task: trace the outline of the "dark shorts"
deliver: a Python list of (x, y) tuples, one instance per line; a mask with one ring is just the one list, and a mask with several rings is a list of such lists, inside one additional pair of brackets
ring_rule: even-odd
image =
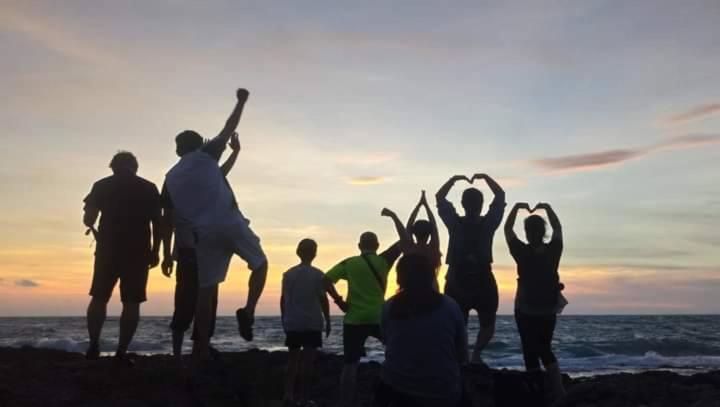
[(302, 348), (322, 348), (322, 331), (290, 331), (286, 333), (285, 345), (291, 350), (296, 350)]
[(118, 259), (120, 258), (96, 253), (94, 265), (94, 270), (91, 288), (89, 293), (93, 298), (107, 302), (111, 298), (115, 286), (120, 280), (120, 294), (122, 302), (133, 303), (141, 303), (146, 301), (146, 289), (149, 271), (147, 257), (145, 256), (134, 256), (130, 258)]
[(370, 337), (374, 337), (381, 341), (381, 333), (379, 324), (361, 324), (357, 325), (353, 324), (344, 324), (343, 329), (343, 338), (344, 360), (345, 364), (351, 364), (359, 362), (362, 357), (366, 356), (365, 347), (366, 340)]
[(473, 270), (469, 272), (465, 270), (452, 269), (448, 274), (444, 293), (455, 300), (460, 307), (467, 323), (470, 310), (476, 310), (481, 325), (489, 325), (494, 324), (499, 304), (498, 288), (494, 275), (489, 266), (480, 270)]
[[(182, 248), (177, 250), (176, 283), (174, 301), (174, 311), (172, 320), (170, 326), (173, 331), (187, 331), (192, 323), (194, 319), (198, 294), (198, 267), (196, 253), (194, 249), (188, 248)], [(212, 317), (210, 325), (210, 337), (213, 336), (215, 325), (217, 305), (217, 297), (214, 297), (214, 302), (212, 306)]]

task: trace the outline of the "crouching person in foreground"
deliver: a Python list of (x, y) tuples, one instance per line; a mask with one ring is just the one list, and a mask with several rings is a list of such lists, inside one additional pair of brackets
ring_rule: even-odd
[(433, 286), (435, 278), (433, 265), (423, 255), (411, 254), (400, 259), (397, 268), (397, 281), (401, 291), (385, 303), (382, 314), (381, 329), (385, 344), (385, 358), (375, 399), (375, 405), (380, 407), (397, 406), (419, 407), (462, 406), (467, 404), (463, 397), (461, 373), (461, 364), (467, 363), (468, 347), (464, 318), (460, 308), (454, 300), (436, 291)]

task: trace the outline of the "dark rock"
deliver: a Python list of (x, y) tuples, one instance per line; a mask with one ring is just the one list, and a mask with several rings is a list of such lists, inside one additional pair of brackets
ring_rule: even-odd
[[(264, 407), (281, 406), (287, 353), (256, 350), (238, 353), (224, 353), (208, 377), (212, 384), (202, 398), (193, 386), (187, 371), (178, 371), (171, 356), (135, 356), (136, 364), (133, 368), (117, 367), (109, 357), (87, 362), (82, 355), (54, 350), (26, 348), (16, 349), (0, 348), (0, 407), (31, 406), (62, 407), (67, 406), (156, 407), (233, 406)], [(720, 407), (720, 371), (684, 376), (664, 371), (652, 371), (635, 374), (617, 374), (574, 379), (564, 376), (568, 395), (556, 405), (570, 407), (642, 407)], [(320, 406), (331, 406), (338, 398), (339, 377), (343, 364), (341, 356), (320, 354), (317, 362), (312, 395)], [(494, 407), (497, 374), (517, 379), (524, 376), (518, 372), (468, 368), (464, 370), (465, 384), (474, 407)], [(359, 367), (357, 406), (370, 406), (375, 385), (381, 364), (367, 362)], [(517, 391), (511, 386), (499, 394)]]

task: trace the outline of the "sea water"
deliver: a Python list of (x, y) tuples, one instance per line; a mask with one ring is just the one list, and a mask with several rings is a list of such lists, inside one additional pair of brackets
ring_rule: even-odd
[[(657, 315), (653, 316), (559, 316), (553, 344), (562, 369), (575, 376), (619, 372), (634, 372), (652, 369), (669, 369), (685, 373), (720, 368), (720, 315), (699, 316)], [(35, 347), (60, 349), (73, 352), (84, 352), (88, 344), (85, 319), (81, 317), (36, 317), (32, 318), (0, 318), (0, 346), (13, 347), (31, 346)], [(255, 340), (249, 343), (240, 339), (234, 317), (219, 317), (212, 342), (219, 351), (235, 352), (256, 348), (273, 351), (284, 350), (284, 336), (279, 317), (257, 317), (254, 328)], [(491, 367), (520, 369), (523, 363), (519, 337), (513, 316), (498, 316), (496, 336), (482, 355)], [(141, 354), (169, 354), (172, 348), (169, 317), (143, 317), (129, 351)], [(324, 341), (324, 352), (342, 354), (342, 320), (336, 316), (332, 321), (332, 334)], [(110, 354), (117, 344), (118, 318), (110, 317), (104, 325), (101, 350)], [(368, 360), (383, 361), (383, 349), (380, 342), (370, 338), (367, 344)], [(469, 336), (472, 343), (477, 333), (477, 322), (470, 317)], [(185, 353), (190, 351), (189, 332), (185, 344)]]

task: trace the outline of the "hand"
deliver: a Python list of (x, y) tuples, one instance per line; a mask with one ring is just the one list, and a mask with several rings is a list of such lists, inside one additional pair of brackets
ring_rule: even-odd
[(473, 175), (471, 179), (471, 182), (473, 182), (477, 179), (485, 179), (489, 176), (487, 174), (483, 173), (477, 173)]
[(531, 213), (534, 211), (530, 208), (528, 203), (526, 202), (519, 202), (515, 205), (520, 209), (524, 209)]
[(347, 312), (349, 308), (348, 304), (341, 298), (339, 298), (334, 301), (334, 302), (343, 313), (347, 313)]
[(327, 323), (326, 324), (325, 329), (326, 337), (327, 339), (330, 335), (331, 331), (331, 324), (329, 320), (325, 322)]
[(387, 208), (383, 208), (381, 212), (381, 216), (390, 217), (391, 217), (396, 214), (395, 213)]
[(244, 104), (247, 100), (249, 96), (249, 94), (248, 90), (243, 88), (239, 88), (236, 93), (237, 99), (238, 99), (238, 103)]
[(158, 252), (154, 251), (151, 251), (148, 263), (150, 269), (157, 267), (160, 261)]
[(167, 256), (169, 257), (164, 257), (161, 267), (162, 274), (166, 276), (166, 277), (170, 277), (172, 275), (174, 262), (172, 258), (173, 257)]
[(229, 143), (230, 147), (233, 152), (238, 152), (241, 150), (241, 146), (237, 132), (234, 132), (231, 137)]
[(538, 209), (547, 210), (551, 207), (550, 206), (548, 203), (541, 202), (537, 204), (533, 210), (533, 211)]
[(421, 193), (420, 203), (423, 205), (428, 205), (428, 204), (426, 196), (426, 191), (424, 190), (422, 190)]

